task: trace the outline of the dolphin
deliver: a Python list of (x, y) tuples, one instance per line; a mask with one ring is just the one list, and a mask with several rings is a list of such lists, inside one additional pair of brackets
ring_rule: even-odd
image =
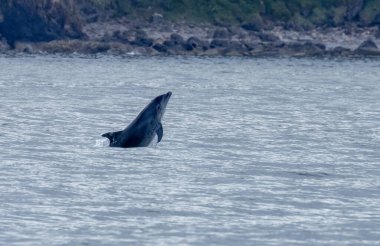
[(164, 113), (167, 105), (172, 94), (170, 91), (167, 93), (159, 96), (152, 100), (140, 113), (129, 126), (127, 126), (124, 130), (115, 132), (110, 132), (102, 134), (102, 137), (107, 137), (110, 141), (110, 147), (120, 147), (124, 148), (139, 147), (145, 147), (149, 145), (157, 134), (157, 143), (161, 142), (163, 135), (163, 128), (161, 122)]

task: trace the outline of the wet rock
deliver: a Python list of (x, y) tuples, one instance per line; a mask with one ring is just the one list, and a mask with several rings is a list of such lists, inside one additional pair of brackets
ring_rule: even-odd
[(155, 40), (153, 45), (152, 46), (153, 49), (161, 53), (163, 53), (167, 52), (168, 48), (163, 44), (164, 42), (164, 40), (160, 38), (156, 40)]
[(174, 33), (175, 34), (171, 34), (170, 39), (170, 43), (171, 41), (172, 45), (184, 45), (185, 42), (183, 37), (181, 35)]
[(164, 53), (168, 51), (167, 45), (166, 47), (164, 44), (156, 43), (158, 44), (154, 44), (152, 47), (159, 52)]
[(153, 45), (153, 39), (148, 37), (145, 31), (141, 30), (137, 30), (135, 34), (135, 36), (134, 40), (130, 42), (133, 45), (145, 47), (149, 47)]
[(215, 30), (213, 34), (212, 41), (211, 41), (209, 46), (211, 49), (220, 48), (228, 48), (230, 45), (231, 40), (232, 36), (232, 33), (230, 32), (225, 28), (220, 28), (216, 30)]
[(207, 48), (203, 41), (196, 37), (190, 37), (186, 42), (185, 49), (189, 51), (195, 50), (196, 49), (200, 49), (204, 50), (207, 49)]
[(377, 50), (378, 48), (376, 44), (373, 40), (369, 39), (365, 41), (359, 45), (358, 50)]
[(171, 34), (170, 38), (169, 39), (164, 41), (163, 45), (167, 46), (168, 48), (172, 48), (176, 46), (182, 46), (186, 43), (185, 42), (182, 36), (181, 36), (177, 34)]
[(182, 36), (178, 34), (174, 33), (173, 35), (172, 33), (169, 39), (164, 41), (162, 44), (165, 48), (169, 54), (173, 55), (178, 54), (184, 54), (185, 51), (184, 46), (185, 48), (186, 44)]

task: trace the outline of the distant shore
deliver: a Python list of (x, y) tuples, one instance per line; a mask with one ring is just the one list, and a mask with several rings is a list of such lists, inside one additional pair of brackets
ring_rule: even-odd
[[(174, 55), (191, 56), (246, 56), (250, 57), (265, 56), (281, 56), (304, 57), (322, 56), (343, 57), (380, 57), (380, 26), (375, 24), (364, 24), (355, 20), (353, 16), (359, 16), (366, 8), (365, 2), (357, 1), (355, 13), (347, 7), (346, 20), (350, 14), (353, 20), (337, 25), (313, 25), (306, 28), (301, 25), (292, 25), (274, 20), (256, 19), (238, 24), (226, 24), (215, 22), (193, 22), (178, 18), (170, 21), (161, 14), (154, 12), (150, 17), (133, 18), (127, 15), (117, 17), (103, 16), (107, 12), (95, 8), (89, 2), (80, 4), (80, 0), (60, 1), (37, 1), (33, 4), (27, 0), (17, 0), (0, 3), (0, 53), (7, 54), (23, 53), (38, 54), (92, 54), (162, 56)], [(378, 23), (375, 17), (372, 23)], [(27, 12), (31, 16), (24, 16)]]
[(195, 56), (290, 56), (298, 57), (329, 56), (347, 57), (358, 56), (380, 56), (380, 35), (377, 27), (367, 27), (363, 28), (355, 27), (319, 29), (304, 31), (286, 30), (280, 27), (275, 27), (271, 30), (259, 31), (252, 31), (239, 27), (224, 27), (209, 25), (191, 25), (184, 23), (169, 23), (164, 21), (152, 22), (134, 22), (123, 18), (105, 22), (96, 22), (88, 24), (83, 27), (84, 37), (79, 39), (60, 39), (44, 42), (16, 41), (13, 50), (3, 38), (0, 44), (0, 52), (5, 54), (18, 53), (24, 53), (39, 54), (43, 53), (54, 54), (68, 54), (72, 53), (87, 54), (95, 54), (100, 53), (114, 55), (132, 54), (137, 55), (162, 56), (172, 55)]

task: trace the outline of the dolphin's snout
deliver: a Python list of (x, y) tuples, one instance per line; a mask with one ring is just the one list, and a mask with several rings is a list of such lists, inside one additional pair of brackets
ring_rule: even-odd
[(171, 97), (172, 93), (170, 90), (166, 95), (167, 97)]

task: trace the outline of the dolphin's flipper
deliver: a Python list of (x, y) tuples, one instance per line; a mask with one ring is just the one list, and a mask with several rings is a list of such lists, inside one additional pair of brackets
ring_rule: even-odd
[(163, 134), (163, 128), (161, 123), (159, 123), (159, 125), (156, 131), (158, 138), (157, 143), (158, 143), (162, 140)]

